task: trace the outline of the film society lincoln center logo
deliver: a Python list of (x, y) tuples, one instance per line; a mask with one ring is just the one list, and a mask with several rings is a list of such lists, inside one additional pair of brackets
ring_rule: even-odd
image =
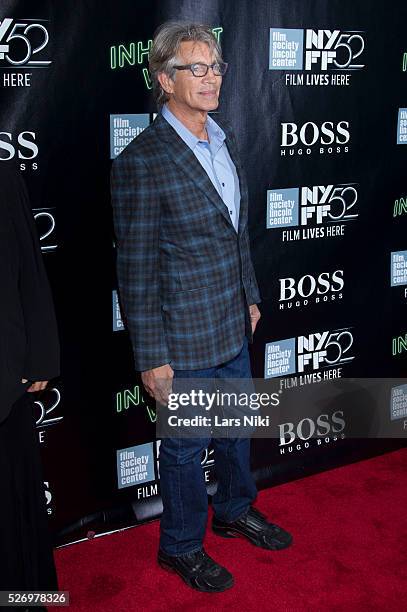
[(117, 468), (118, 488), (120, 489), (132, 486), (141, 485), (151, 481), (155, 480), (153, 444), (153, 442), (140, 445), (130, 447), (123, 449), (117, 450)]
[[(267, 210), (266, 225), (267, 229), (298, 226), (321, 225), (325, 223), (331, 223), (344, 222), (356, 219), (358, 215), (356, 204), (358, 200), (358, 185), (354, 183), (349, 184), (306, 186), (290, 188), (267, 190)], [(326, 235), (323, 230), (322, 236)]]
[(396, 252), (391, 252), (391, 287), (395, 287), (405, 285), (407, 285), (407, 251), (400, 251)]
[(115, 159), (131, 141), (143, 131), (150, 123), (150, 116), (147, 112), (146, 114), (130, 114), (110, 115), (110, 159)]
[(407, 108), (400, 108), (398, 113), (397, 134), (397, 144), (407, 144)]
[[(344, 328), (331, 331), (326, 331), (314, 333), (296, 338), (290, 338), (266, 343), (265, 350), (265, 366), (264, 375), (265, 379), (299, 373), (304, 374), (309, 371), (314, 372), (317, 380), (324, 378), (341, 377), (341, 367), (355, 359), (351, 349), (354, 340), (351, 328)], [(336, 368), (336, 374), (328, 372), (322, 376), (319, 369)]]
[(365, 68), (362, 55), (365, 48), (365, 33), (361, 31), (348, 31), (321, 29), (317, 30), (309, 29), (292, 29), (270, 28), (269, 59), (269, 70), (290, 71), (294, 73), (285, 75), (285, 85), (294, 85), (316, 86), (323, 85), (350, 85), (350, 74), (345, 74)]
[(113, 321), (113, 332), (120, 331), (125, 329), (121, 311), (119, 299), (117, 290), (112, 290), (112, 299)]
[(392, 421), (395, 420), (407, 417), (407, 384), (393, 387), (391, 391), (391, 399), (390, 416)]

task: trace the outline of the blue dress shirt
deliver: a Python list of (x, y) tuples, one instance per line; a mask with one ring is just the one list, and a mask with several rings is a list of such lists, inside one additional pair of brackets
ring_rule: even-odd
[(225, 141), (226, 137), (224, 132), (216, 122), (208, 114), (206, 125), (209, 141), (199, 139), (189, 130), (183, 124), (169, 109), (166, 103), (162, 108), (162, 115), (175, 130), (182, 139), (190, 148), (208, 175), (212, 183), (228, 209), (231, 221), (236, 231), (238, 227), (240, 204), (240, 194), (239, 181), (235, 166), (229, 154)]

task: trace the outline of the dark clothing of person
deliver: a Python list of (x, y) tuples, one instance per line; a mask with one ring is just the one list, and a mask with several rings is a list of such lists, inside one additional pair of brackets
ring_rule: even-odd
[[(34, 394), (26, 390), (33, 382), (49, 380), (59, 375), (59, 343), (53, 302), (40, 247), (38, 235), (24, 182), (18, 169), (0, 159), (0, 556), (2, 563), (0, 574), (0, 590), (57, 590), (57, 581), (47, 521), (46, 504), (39, 446), (36, 437), (34, 409)], [(23, 378), (29, 382), (22, 383)]]
[(0, 545), (1, 557), (4, 561), (0, 574), (0, 590), (57, 590), (58, 587), (47, 520), (46, 503), (40, 454), (35, 427), (34, 403), (30, 393), (25, 393), (13, 406), (7, 418), (0, 426)]
[(57, 328), (52, 297), (42, 257), (38, 235), (24, 182), (18, 170), (4, 161), (0, 161), (0, 423), (6, 418), (12, 406), (23, 394), (31, 383), (21, 384), (22, 378), (32, 381), (49, 380), (59, 375), (59, 348)]

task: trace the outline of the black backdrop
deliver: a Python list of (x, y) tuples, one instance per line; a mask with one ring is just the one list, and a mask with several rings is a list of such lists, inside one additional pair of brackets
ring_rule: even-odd
[[(261, 318), (251, 352), (254, 377), (264, 378), (266, 347), (299, 347), (298, 337), (329, 330), (336, 342), (341, 329), (351, 345), (345, 357), (324, 370), (341, 368), (341, 376), (404, 376), (406, 360), (406, 282), (391, 287), (390, 270), (391, 253), (403, 254), (406, 249), (406, 148), (397, 143), (399, 109), (407, 108), (405, 23), (407, 19), (405, 4), (349, 0), (255, 0), (160, 1), (70, 2), (0, 0), (0, 164), (16, 156), (28, 184), (57, 308), (63, 352), (62, 375), (38, 401), (38, 431), (44, 456), (48, 513), (60, 544), (160, 515), (158, 446), (154, 439), (154, 407), (142, 394), (139, 381), (132, 368), (132, 357), (127, 332), (121, 329), (115, 303), (114, 239), (112, 230), (109, 188), (112, 137), (121, 137), (120, 127), (140, 129), (154, 119), (155, 112), (147, 68), (148, 44), (157, 25), (170, 18), (206, 22), (214, 28), (230, 66), (223, 84), (221, 106), (234, 126), (249, 181), (252, 252), (262, 297)], [(349, 440), (345, 438), (306, 446), (303, 441), (282, 453), (278, 438), (253, 442), (253, 465), (259, 486), (268, 486), (396, 447), (400, 440)], [(330, 186), (336, 196), (321, 224), (314, 219), (323, 202), (317, 201), (305, 226), (294, 219), (284, 201), (291, 200), (295, 210), (305, 208), (297, 199), (302, 187)], [(118, 488), (117, 455), (126, 449), (151, 461), (144, 483)], [(284, 206), (283, 226), (266, 227), (269, 202)], [(209, 489), (214, 485), (212, 452), (202, 459)], [(325, 71), (321, 63), (327, 56), (332, 60)], [(290, 375), (299, 376), (298, 360)], [(315, 62), (306, 66), (312, 50)], [(308, 366), (307, 373), (321, 371)], [(307, 48), (308, 37), (315, 45)]]

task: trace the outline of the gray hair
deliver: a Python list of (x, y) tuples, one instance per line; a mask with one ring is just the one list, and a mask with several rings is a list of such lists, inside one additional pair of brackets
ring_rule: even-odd
[(177, 21), (167, 21), (158, 28), (154, 33), (153, 44), (149, 56), (149, 67), (153, 88), (153, 93), (158, 107), (161, 108), (169, 98), (168, 94), (163, 90), (158, 80), (158, 74), (162, 72), (166, 74), (174, 81), (176, 70), (173, 68), (177, 61), (177, 55), (180, 47), (180, 43), (186, 41), (193, 41), (206, 43), (214, 53), (217, 61), (222, 61), (222, 54), (220, 45), (209, 26), (201, 24)]

